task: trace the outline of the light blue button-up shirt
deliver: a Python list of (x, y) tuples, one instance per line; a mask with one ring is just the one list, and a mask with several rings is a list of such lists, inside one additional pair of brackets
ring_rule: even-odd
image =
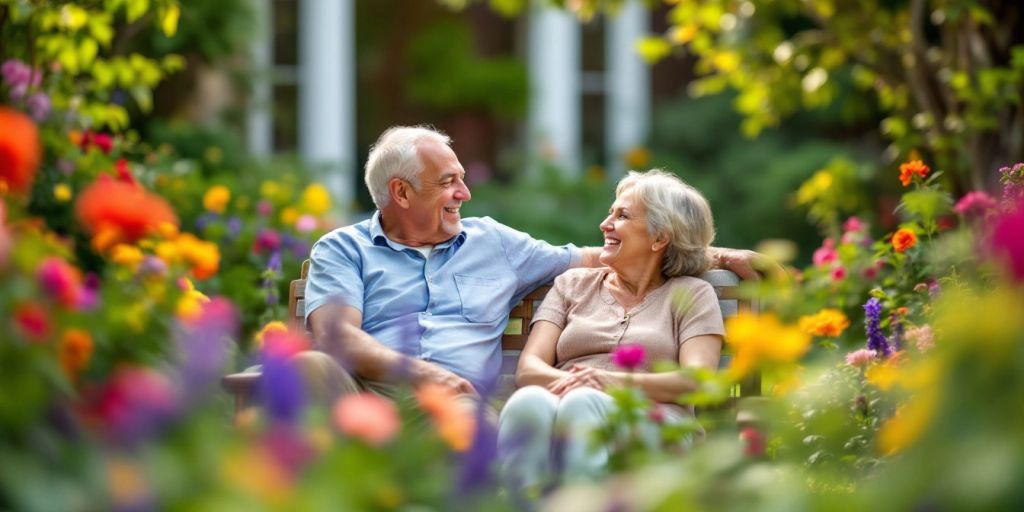
[(382, 231), (379, 210), (368, 220), (332, 231), (321, 238), (311, 249), (311, 265), (305, 291), (306, 316), (326, 303), (337, 302), (362, 311), (362, 329), (386, 346), (408, 355), (437, 364), (467, 379), (480, 389), (491, 384), (499, 375), (501, 360), (500, 338), (506, 327), (510, 310), (526, 293), (579, 263), (581, 251), (572, 245), (556, 247), (503, 225), (488, 217), (462, 219), (463, 232), (435, 247), (429, 259), (416, 250), (390, 240)]

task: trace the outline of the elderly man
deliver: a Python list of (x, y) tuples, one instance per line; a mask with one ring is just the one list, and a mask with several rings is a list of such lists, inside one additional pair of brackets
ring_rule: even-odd
[[(322, 353), (307, 353), (301, 357), (306, 375), (328, 399), (338, 394), (366, 389), (387, 393), (391, 382), (405, 381), (417, 386), (431, 381), (469, 395), (491, 388), (500, 373), (501, 354), (500, 341), (510, 309), (531, 290), (575, 266), (596, 266), (599, 249), (549, 245), (488, 218), (461, 218), (460, 205), (471, 198), (463, 169), (446, 135), (425, 127), (393, 127), (384, 132), (372, 147), (365, 167), (365, 182), (378, 209), (371, 219), (327, 233), (313, 246), (306, 292), (306, 320)], [(714, 258), (743, 276), (755, 274), (750, 267), (756, 253), (718, 249)]]

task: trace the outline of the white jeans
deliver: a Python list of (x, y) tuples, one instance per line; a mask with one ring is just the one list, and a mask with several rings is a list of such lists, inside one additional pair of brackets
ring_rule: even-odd
[[(506, 403), (500, 414), (498, 432), (498, 450), (503, 478), (512, 486), (528, 487), (547, 482), (560, 476), (568, 480), (593, 479), (606, 473), (609, 454), (607, 448), (594, 446), (591, 433), (604, 423), (615, 407), (614, 401), (607, 393), (591, 388), (576, 388), (560, 398), (541, 386), (529, 386), (517, 390)], [(644, 425), (639, 433), (646, 443), (653, 444), (658, 442), (658, 433), (653, 425)], [(674, 416), (667, 421), (679, 420)]]

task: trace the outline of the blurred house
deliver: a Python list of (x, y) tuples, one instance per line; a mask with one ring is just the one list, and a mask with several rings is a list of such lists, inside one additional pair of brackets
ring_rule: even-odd
[[(370, 205), (361, 196), (361, 167), (368, 147), (383, 128), (393, 124), (430, 123), (449, 133), (466, 169), (488, 177), (495, 168), (511, 166), (501, 155), (510, 152), (527, 157), (512, 159), (516, 174), (546, 161), (573, 175), (590, 165), (602, 166), (612, 177), (624, 171), (624, 157), (630, 150), (645, 145), (651, 113), (651, 71), (634, 50), (636, 40), (651, 31), (652, 16), (639, 0), (627, 1), (617, 16), (581, 24), (574, 15), (535, 0), (519, 17), (507, 18), (494, 13), (481, 1), (454, 15), (432, 0), (254, 0), (260, 29), (250, 52), (255, 71), (247, 109), (247, 140), (251, 153), (262, 155), (295, 151), (308, 163), (323, 170), (326, 181), (342, 204)], [(475, 107), (459, 112), (434, 109), (411, 103), (408, 96), (410, 46), (427, 27), (455, 16), (470, 27), (473, 51), (484, 57), (507, 56), (518, 60), (526, 71), (526, 107), (520, 115), (504, 119)], [(464, 77), (450, 76), (454, 84)]]

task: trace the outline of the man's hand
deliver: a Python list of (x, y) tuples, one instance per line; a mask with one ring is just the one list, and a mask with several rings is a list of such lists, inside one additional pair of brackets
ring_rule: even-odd
[(454, 391), (460, 394), (479, 396), (473, 385), (467, 380), (448, 370), (437, 365), (420, 360), (416, 360), (413, 365), (412, 372), (412, 383), (415, 388), (427, 382), (441, 385)]
[(740, 249), (718, 248), (712, 247), (707, 251), (713, 262), (713, 267), (732, 271), (743, 280), (760, 280), (762, 275), (774, 278), (780, 278), (786, 275), (785, 271), (778, 263), (763, 255), (753, 251)]

